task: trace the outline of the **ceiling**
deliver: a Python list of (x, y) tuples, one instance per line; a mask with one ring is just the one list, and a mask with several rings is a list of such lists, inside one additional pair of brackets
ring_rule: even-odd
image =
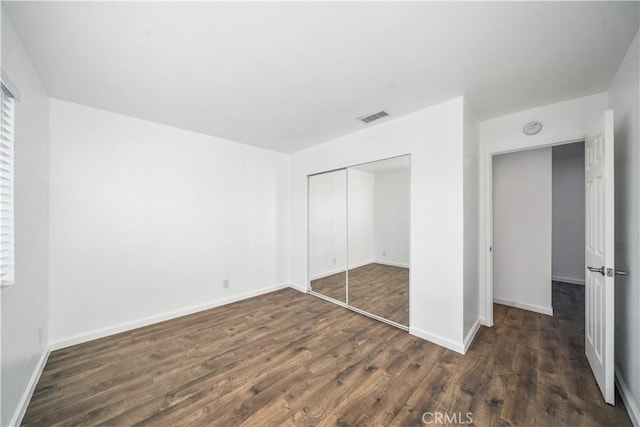
[[(639, 27), (639, 2), (412, 2), (398, 3), (376, 2), (237, 2), (3, 2), (50, 96), (236, 141), (289, 153), (464, 94), (480, 120), (606, 90)], [(393, 116), (365, 126), (355, 118), (384, 109)]]

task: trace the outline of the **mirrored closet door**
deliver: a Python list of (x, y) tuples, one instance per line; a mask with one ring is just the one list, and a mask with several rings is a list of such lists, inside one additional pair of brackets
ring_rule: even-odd
[(409, 325), (409, 290), (410, 162), (409, 155), (370, 163), (348, 168), (348, 283), (348, 301), (351, 306), (401, 325)]
[(406, 329), (409, 324), (410, 186), (410, 155), (353, 166), (342, 170), (309, 176), (309, 275), (311, 291), (357, 311)]
[(335, 171), (308, 176), (308, 227), (309, 255), (308, 266), (310, 286), (312, 291), (342, 303), (346, 303), (347, 239), (347, 171), (344, 169)]

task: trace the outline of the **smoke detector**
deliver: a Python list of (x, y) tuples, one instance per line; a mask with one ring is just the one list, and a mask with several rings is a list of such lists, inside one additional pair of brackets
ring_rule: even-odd
[(384, 111), (380, 111), (380, 112), (375, 113), (364, 116), (358, 117), (357, 120), (359, 120), (366, 124), (367, 124), (373, 121), (374, 121), (390, 115), (388, 113)]
[(538, 121), (534, 121), (527, 123), (523, 128), (523, 130), (524, 134), (529, 135), (534, 135), (538, 133), (542, 130), (542, 123)]

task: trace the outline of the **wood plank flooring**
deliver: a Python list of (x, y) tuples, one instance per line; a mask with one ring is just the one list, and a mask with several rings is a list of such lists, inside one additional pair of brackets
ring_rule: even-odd
[[(390, 320), (403, 325), (409, 325), (409, 269), (375, 263), (371, 263), (354, 269), (350, 269), (348, 273), (349, 281), (349, 305)], [(311, 286), (314, 291), (342, 302), (346, 302), (346, 274), (344, 272), (311, 281)]]
[(469, 352), (464, 356), (414, 337), (401, 330), (350, 311), (320, 299), (289, 289), (53, 352), (39, 382), (24, 419), (24, 425), (113, 425), (192, 426), (364, 425), (387, 426), (425, 425), (421, 419), (424, 413), (471, 414), (475, 425), (562, 426), (627, 426), (631, 423), (619, 398), (616, 408), (603, 403), (583, 353), (583, 286), (554, 284), (554, 318), (496, 304), (494, 328), (481, 328)]
[(349, 305), (403, 325), (409, 326), (409, 269), (373, 263), (349, 270)]
[(310, 285), (312, 290), (326, 296), (346, 304), (346, 272), (342, 272), (310, 281)]

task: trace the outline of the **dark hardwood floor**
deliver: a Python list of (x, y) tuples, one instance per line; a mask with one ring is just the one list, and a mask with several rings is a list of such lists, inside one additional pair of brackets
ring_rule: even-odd
[[(371, 263), (357, 268), (350, 269), (348, 273), (349, 291), (349, 305), (403, 325), (409, 326), (409, 269), (375, 263)], [(346, 276), (344, 272), (311, 281), (311, 286), (314, 291), (342, 302), (346, 302), (345, 282)]]
[(583, 353), (583, 287), (554, 284), (555, 318), (496, 304), (494, 329), (482, 327), (468, 353), (464, 356), (414, 337), (401, 330), (297, 291), (286, 289), (233, 304), (53, 352), (42, 375), (24, 419), (24, 425), (151, 425), (155, 426), (208, 425), (224, 426), (333, 425), (417, 426), (432, 413), (466, 416), (469, 411), (475, 425), (562, 426), (625, 426), (631, 423), (619, 398), (616, 408), (603, 403)]
[(349, 270), (349, 305), (403, 325), (409, 326), (409, 269), (373, 263), (364, 266)]
[(310, 285), (312, 290), (326, 296), (341, 302), (346, 303), (346, 272), (342, 272), (310, 281)]

